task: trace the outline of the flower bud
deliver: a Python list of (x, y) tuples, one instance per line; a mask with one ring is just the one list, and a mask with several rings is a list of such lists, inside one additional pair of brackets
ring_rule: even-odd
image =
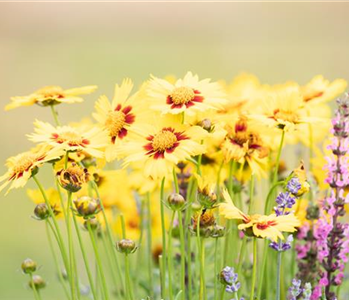
[(29, 281), (29, 285), (32, 289), (33, 288), (33, 284), (37, 290), (44, 288), (46, 285), (45, 281), (43, 280), (41, 276), (37, 275), (35, 275), (31, 278), (33, 279)]
[(30, 274), (36, 271), (37, 267), (37, 266), (36, 262), (29, 258), (28, 258), (24, 260), (21, 265), (22, 271), (26, 274)]
[(99, 220), (98, 222), (97, 218), (90, 218), (85, 220), (84, 224), (85, 230), (86, 228), (88, 231), (89, 226), (92, 230), (96, 230), (99, 229), (100, 225)]
[(41, 203), (35, 206), (34, 213), (35, 217), (39, 220), (44, 220), (48, 218), (50, 214), (47, 205), (45, 203)]
[(72, 166), (68, 167), (67, 169), (63, 169), (58, 172), (57, 171), (58, 180), (61, 186), (65, 189), (71, 192), (76, 192), (78, 191), (83, 187), (81, 186), (89, 180), (89, 174), (87, 170), (73, 163)]
[(315, 220), (319, 219), (320, 215), (320, 210), (318, 206), (316, 205), (309, 205), (306, 211), (306, 219), (311, 220)]
[(172, 209), (176, 211), (179, 210), (181, 210), (184, 206), (186, 202), (184, 198), (184, 197), (177, 193), (173, 193), (168, 196), (168, 202), (171, 208)]
[(89, 218), (95, 215), (96, 214), (100, 211), (100, 203), (98, 199), (92, 198), (88, 196), (82, 196), (73, 201), (75, 207), (78, 214), (83, 217), (85, 218)]
[(212, 228), (211, 237), (215, 238), (219, 238), (224, 236), (225, 234), (225, 227), (218, 225), (214, 225)]
[(197, 224), (198, 218), (200, 219), (200, 230), (203, 229), (208, 228), (214, 225), (215, 225), (215, 218), (213, 213), (209, 210), (207, 211), (205, 211), (198, 217), (198, 214), (195, 214), (192, 218), (192, 228), (196, 233), (197, 228)]
[(202, 189), (198, 188), (198, 202), (206, 209), (210, 209), (215, 205), (217, 201), (217, 197), (213, 189), (211, 189), (207, 186), (206, 186)]
[(137, 249), (136, 245), (134, 241), (130, 239), (121, 239), (117, 244), (117, 250), (122, 253), (129, 254), (130, 254), (134, 253)]
[(213, 130), (212, 125), (212, 124), (211, 120), (207, 119), (203, 119), (201, 122), (201, 124), (202, 128), (209, 132), (211, 132)]

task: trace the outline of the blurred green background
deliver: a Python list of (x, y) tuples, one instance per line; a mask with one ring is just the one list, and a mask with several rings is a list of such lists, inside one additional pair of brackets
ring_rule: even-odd
[[(295, 80), (303, 85), (315, 75), (321, 74), (330, 79), (341, 78), (349, 79), (349, 3), (0, 3), (0, 107), (5, 106), (11, 96), (25, 95), (45, 85), (60, 85), (66, 88), (95, 84), (100, 88), (95, 94), (87, 96), (85, 103), (58, 107), (62, 122), (77, 120), (91, 113), (95, 101), (100, 94), (112, 95), (114, 84), (126, 77), (132, 78), (138, 86), (150, 73), (160, 76), (171, 74), (182, 76), (189, 70), (199, 74), (201, 78), (209, 77), (215, 80), (222, 78), (229, 80), (242, 71), (254, 72), (263, 82), (272, 83)], [(0, 299), (31, 299), (33, 294), (24, 287), (27, 280), (19, 270), (21, 261), (27, 257), (35, 259), (43, 266), (40, 272), (49, 282), (49, 288), (43, 291), (43, 299), (62, 299), (62, 293), (56, 281), (45, 235), (44, 224), (30, 218), (34, 206), (26, 197), (24, 189), (13, 191), (5, 198), (1, 193), (0, 240)], [(1, 139), (0, 166), (1, 175), (5, 170), (3, 164), (6, 158), (28, 149), (32, 144), (26, 140), (25, 134), (32, 132), (32, 123), (35, 118), (52, 122), (49, 110), (34, 106), (5, 112), (0, 108), (0, 135)], [(46, 187), (51, 182), (45, 181)]]

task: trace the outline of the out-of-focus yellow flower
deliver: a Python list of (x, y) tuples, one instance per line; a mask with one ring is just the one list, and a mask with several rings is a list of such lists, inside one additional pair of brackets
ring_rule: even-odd
[(37, 120), (34, 122), (35, 128), (35, 133), (28, 135), (29, 140), (36, 142), (41, 142), (46, 143), (55, 149), (67, 151), (72, 151), (85, 152), (94, 157), (103, 157), (104, 153), (103, 151), (108, 142), (108, 136), (102, 129), (95, 127), (85, 131), (83, 127), (61, 126), (55, 127), (48, 123)]
[(276, 128), (292, 132), (298, 129), (298, 124), (320, 122), (321, 118), (311, 117), (307, 116), (303, 99), (298, 86), (294, 84), (289, 84), (281, 87), (276, 87), (275, 90), (269, 93), (267, 98), (257, 107), (255, 111), (250, 114), (249, 118), (267, 126), (272, 128)]
[(29, 151), (21, 153), (15, 156), (11, 157), (7, 159), (6, 164), (8, 170), (4, 175), (0, 177), (0, 182), (4, 182), (0, 187), (1, 192), (6, 186), (10, 184), (10, 186), (5, 194), (6, 196), (11, 189), (23, 187), (29, 179), (37, 170), (40, 167), (46, 162), (58, 159), (63, 155), (63, 152), (58, 149), (56, 150), (52, 150), (52, 146), (41, 144), (34, 148)]
[(342, 94), (345, 90), (347, 86), (347, 82), (343, 79), (337, 79), (332, 82), (326, 79), (321, 75), (316, 75), (311, 81), (301, 88), (302, 96), (303, 94), (303, 99), (306, 104), (317, 104), (327, 102), (332, 100), (336, 97)]
[(161, 112), (164, 114), (178, 114), (184, 112), (189, 115), (192, 115), (199, 111), (216, 110), (222, 108), (222, 105), (226, 103), (225, 94), (219, 84), (214, 82), (210, 82), (210, 79), (199, 80), (198, 76), (188, 72), (183, 79), (179, 79), (173, 84), (168, 81), (152, 76), (146, 87), (146, 92), (149, 98), (150, 104), (150, 108)]
[(106, 160), (111, 161), (117, 158), (116, 156), (115, 147), (117, 145), (128, 136), (135, 122), (139, 122), (139, 116), (144, 114), (144, 101), (137, 101), (137, 97), (138, 93), (130, 96), (131, 91), (133, 87), (133, 82), (129, 79), (124, 79), (120, 87), (117, 83), (115, 89), (114, 96), (111, 103), (105, 95), (101, 96), (95, 104), (95, 108), (96, 112), (92, 115), (98, 122), (108, 133), (110, 142), (106, 149)]
[(118, 156), (124, 157), (124, 166), (128, 166), (130, 163), (137, 162), (143, 166), (145, 176), (155, 179), (160, 179), (168, 175), (176, 164), (193, 156), (201, 154), (205, 152), (205, 146), (200, 144), (200, 141), (203, 140), (207, 132), (198, 126), (193, 126), (189, 127), (181, 124), (174, 118), (162, 118), (156, 123), (142, 125), (139, 129), (139, 134), (136, 138), (117, 147)]
[(246, 117), (240, 117), (240, 119), (233, 128), (227, 126), (226, 129), (228, 133), (222, 145), (222, 151), (224, 158), (226, 162), (233, 160), (241, 164), (247, 162), (251, 169), (253, 173), (259, 176), (265, 175), (265, 170), (267, 166), (267, 162), (266, 158), (269, 152), (269, 148), (265, 144), (260, 135), (260, 134), (250, 129), (248, 125)]
[(42, 88), (27, 96), (11, 97), (11, 103), (5, 106), (5, 110), (10, 110), (22, 106), (30, 106), (36, 104), (41, 106), (56, 105), (62, 103), (75, 103), (82, 102), (83, 98), (77, 96), (82, 95), (89, 94), (95, 91), (98, 87), (93, 85), (94, 86), (87, 86), (83, 87), (64, 90), (59, 86), (47, 86)]
[[(56, 216), (61, 216), (62, 210), (60, 201), (60, 197), (59, 193), (56, 189), (51, 187), (52, 188), (45, 189), (45, 193), (50, 204), (52, 209), (54, 212)], [(38, 189), (27, 189), (27, 196), (31, 199), (33, 203), (38, 204), (45, 203), (45, 200), (40, 190)]]
[(253, 235), (257, 237), (265, 238), (269, 238), (274, 241), (277, 241), (277, 238), (284, 239), (282, 232), (295, 232), (297, 226), (298, 228), (301, 224), (297, 217), (293, 214), (278, 216), (274, 214), (268, 215), (261, 215), (257, 214), (253, 215), (246, 215), (235, 206), (228, 192), (225, 189), (223, 192), (223, 196), (226, 202), (219, 205), (219, 214), (228, 219), (233, 219), (240, 220), (243, 222), (237, 226), (239, 230), (252, 230)]

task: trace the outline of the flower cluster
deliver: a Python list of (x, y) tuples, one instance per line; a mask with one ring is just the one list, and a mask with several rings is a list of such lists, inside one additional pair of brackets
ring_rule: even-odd
[(292, 282), (292, 284), (288, 291), (288, 295), (287, 299), (290, 300), (310, 300), (311, 295), (312, 291), (311, 284), (307, 282), (306, 284), (305, 282), (304, 288), (301, 288), (301, 284), (302, 284), (301, 280), (293, 279)]
[(234, 272), (234, 268), (232, 267), (227, 266), (221, 271), (220, 276), (221, 281), (225, 286), (225, 288), (226, 292), (231, 293), (235, 293), (240, 289), (241, 285), (239, 281), (238, 280), (238, 274)]

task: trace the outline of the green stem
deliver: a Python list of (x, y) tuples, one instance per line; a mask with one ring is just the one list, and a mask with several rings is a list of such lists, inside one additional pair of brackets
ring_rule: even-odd
[(266, 198), (264, 213), (265, 215), (269, 214), (271, 210), (272, 200), (276, 200), (274, 199), (275, 193), (275, 189), (279, 186), (284, 184), (284, 181), (279, 181), (272, 185), (272, 187), (270, 189)]
[(126, 239), (126, 233), (125, 220), (123, 214), (120, 214), (121, 225), (122, 231), (122, 238), (125, 239)]
[(96, 290), (94, 286), (93, 278), (89, 264), (88, 258), (86, 254), (85, 248), (83, 244), (83, 242), (80, 231), (79, 226), (77, 222), (76, 217), (73, 212), (73, 214), (72, 215), (74, 224), (78, 239), (85, 266), (91, 290), (93, 297), (93, 299), (98, 299)]
[(244, 259), (244, 255), (246, 251), (246, 246), (247, 240), (246, 236), (244, 236), (242, 242), (240, 249), (239, 258), (238, 260), (237, 273), (240, 277), (241, 276), (241, 272), (242, 266)]
[(286, 131), (282, 130), (282, 133), (278, 150), (277, 155), (276, 161), (275, 168), (273, 176), (273, 180), (272, 182), (274, 186), (277, 181), (278, 177), (278, 173), (280, 160), (283, 144), (284, 144), (285, 132)]
[(167, 261), (166, 254), (166, 235), (165, 222), (164, 203), (163, 205), (164, 197), (164, 189), (165, 177), (164, 177), (161, 182), (160, 191), (160, 209), (161, 219), (162, 239), (162, 248), (163, 246), (161, 258), (162, 256), (162, 264), (163, 272), (161, 272), (161, 295), (162, 299), (166, 299), (166, 265)]
[(218, 280), (218, 251), (217, 253), (218, 245), (218, 238), (215, 238), (214, 255), (214, 300), (217, 300), (217, 296)]
[(169, 299), (172, 300), (173, 300), (173, 287), (172, 282), (174, 281), (173, 272), (173, 266), (172, 247), (172, 232), (174, 219), (175, 215), (175, 211), (173, 211), (172, 214), (171, 221), (169, 226), (168, 237), (168, 267), (169, 287)]
[(264, 240), (263, 252), (262, 263), (259, 273), (259, 282), (257, 292), (257, 299), (261, 299), (262, 290), (264, 283), (264, 276), (266, 264), (268, 251), (269, 245), (270, 242), (268, 240)]
[(205, 238), (203, 238), (201, 242), (201, 257), (200, 261), (201, 265), (202, 285), (203, 299), (206, 300), (207, 298), (206, 286), (205, 275)]
[(68, 238), (69, 258), (70, 278), (71, 291), (72, 297), (73, 300), (76, 298), (75, 283), (75, 277), (78, 275), (73, 273), (75, 273), (74, 262), (74, 258), (73, 241), (72, 237), (71, 220), (70, 215), (72, 204), (72, 193), (68, 192), (67, 214), (67, 228)]
[(175, 189), (176, 194), (177, 193), (179, 193), (179, 189), (178, 180), (176, 172), (175, 167), (173, 169), (173, 177)]
[(92, 229), (90, 224), (87, 221), (87, 225), (91, 241), (95, 256), (99, 271), (100, 277), (101, 275), (102, 287), (104, 292), (105, 300), (108, 300), (109, 298), (109, 294), (107, 285), (105, 277), (105, 273), (103, 270), (102, 262), (100, 256), (97, 245), (94, 233)]
[(256, 279), (257, 269), (257, 239), (255, 238), (253, 238), (253, 265), (252, 278), (251, 291), (250, 296), (250, 300), (254, 300), (254, 295)]
[(154, 295), (153, 279), (153, 273), (152, 252), (152, 226), (151, 209), (150, 198), (150, 194), (148, 191), (146, 201), (147, 223), (146, 222), (147, 227), (147, 237), (148, 257), (148, 274), (149, 286), (150, 296), (152, 299)]
[(55, 105), (50, 105), (51, 110), (56, 126), (61, 126), (58, 116), (58, 114), (54, 106)]
[(50, 232), (50, 228), (53, 232), (55, 236), (56, 234), (53, 228), (48, 219), (46, 219), (46, 229), (47, 237), (52, 255), (54, 260), (55, 266), (57, 270), (59, 280), (63, 288), (65, 295), (67, 299), (70, 299), (70, 296), (67, 288), (65, 284), (64, 280), (59, 264), (57, 256), (55, 252), (55, 250)]
[(250, 186), (249, 199), (250, 197), (249, 201), (249, 205), (248, 214), (250, 215), (252, 213), (253, 209), (253, 204), (254, 188), (254, 175), (252, 175), (250, 181)]
[(38, 290), (37, 290), (33, 280), (33, 276), (31, 272), (29, 275), (30, 277), (30, 281), (31, 287), (33, 291), (34, 296), (36, 300), (40, 300), (40, 296), (39, 295)]
[(182, 213), (179, 209), (178, 213), (178, 217), (180, 236), (180, 240), (181, 260), (181, 287), (182, 293), (181, 295), (183, 300), (185, 300), (186, 296), (185, 297), (186, 292), (185, 281), (185, 266), (186, 262), (185, 243), (184, 237), (183, 220)]
[[(188, 300), (192, 300), (192, 261), (191, 257), (192, 255), (191, 236), (191, 232), (189, 231), (187, 231), (187, 252), (188, 250), (187, 260), (188, 280)], [(187, 225), (188, 227), (192, 209), (190, 204), (186, 212), (186, 220), (188, 216), (188, 222), (187, 219), (185, 225), (186, 227), (184, 228), (188, 228)]]
[(280, 251), (278, 251), (277, 256), (277, 272), (276, 289), (276, 300), (280, 300), (280, 285), (281, 279), (280, 281), (281, 275), (281, 266), (282, 252)]
[(127, 253), (125, 253), (125, 263), (126, 283), (127, 281), (126, 289), (126, 293), (127, 297), (131, 297), (128, 299), (132, 300), (135, 299), (133, 293), (132, 282), (130, 278), (130, 273), (129, 258)]
[(225, 291), (225, 285), (222, 285), (220, 293), (220, 298), (218, 299), (223, 300), (224, 299)]

